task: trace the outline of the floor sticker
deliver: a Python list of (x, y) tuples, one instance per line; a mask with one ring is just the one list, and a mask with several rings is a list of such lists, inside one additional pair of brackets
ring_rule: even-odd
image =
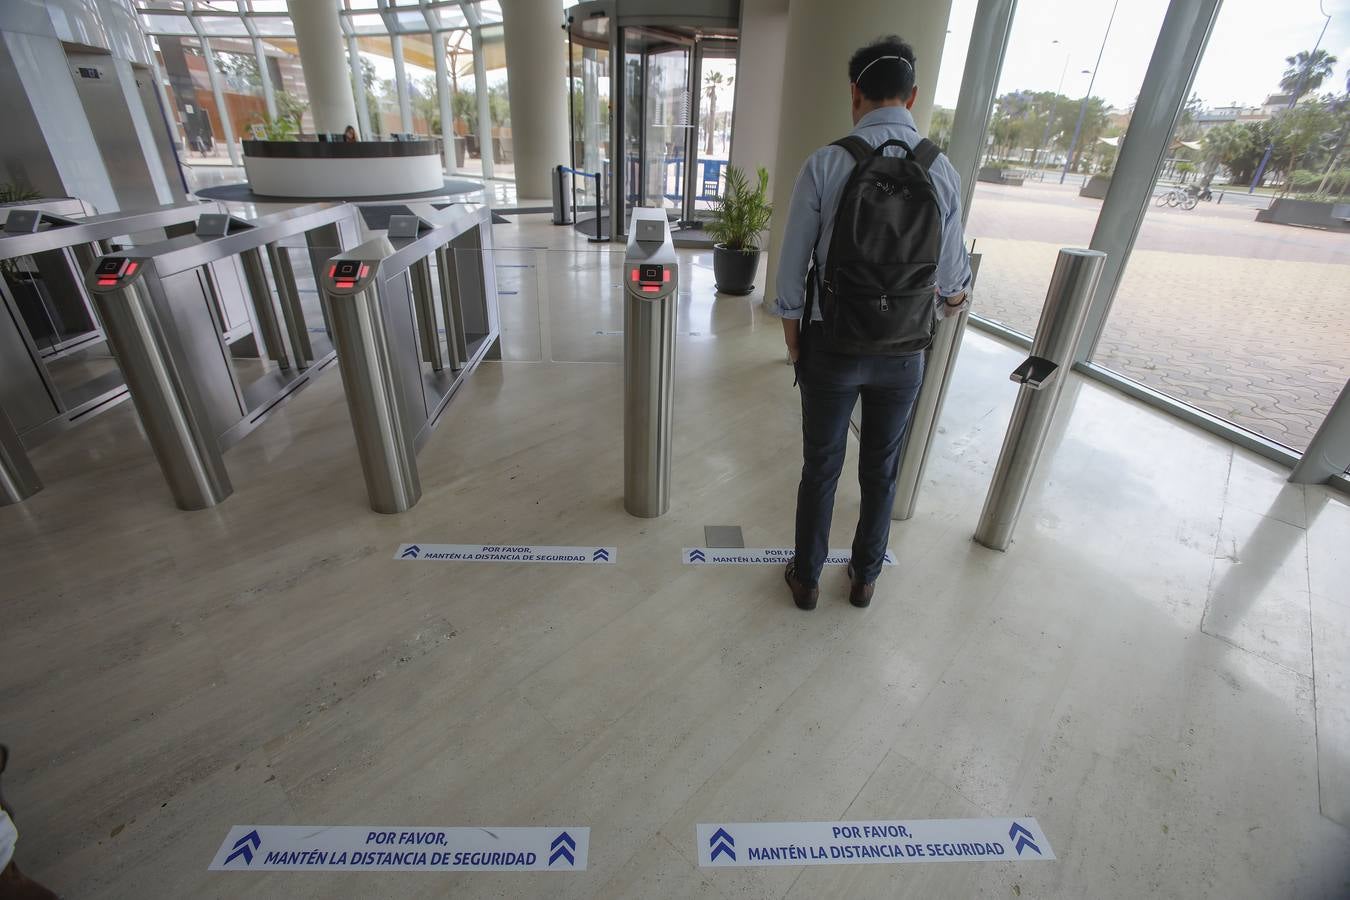
[(1034, 817), (889, 821), (702, 824), (695, 826), (701, 867), (738, 867), (889, 863), (1055, 860), (1054, 853), (1045, 834)]
[(590, 827), (512, 827), (342, 826), (292, 826), (234, 825), (208, 868), (217, 871), (539, 871), (581, 871), (587, 868)]
[[(683, 560), (685, 564), (704, 565), (784, 565), (795, 556), (794, 548), (729, 548), (701, 547), (683, 549)], [(851, 549), (830, 549), (824, 565), (847, 565), (851, 557)], [(895, 556), (887, 549), (883, 565), (896, 566)]]
[(410, 561), (540, 563), (615, 564), (617, 557), (617, 547), (573, 546), (423, 544), (400, 544), (394, 559)]

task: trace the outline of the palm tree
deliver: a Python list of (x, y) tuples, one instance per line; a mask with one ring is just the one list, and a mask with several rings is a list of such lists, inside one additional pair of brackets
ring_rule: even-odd
[(1280, 84), (1282, 90), (1296, 102), (1303, 95), (1316, 90), (1333, 72), (1338, 59), (1325, 50), (1320, 49), (1311, 54), (1306, 51), (1299, 51), (1297, 55), (1286, 57), (1287, 68), (1282, 77)]
[(733, 80), (725, 77), (720, 71), (712, 71), (704, 75), (704, 82), (705, 94), (708, 100), (708, 110), (705, 128), (706, 136), (704, 154), (712, 155), (717, 111), (717, 96), (720, 89), (730, 87)]

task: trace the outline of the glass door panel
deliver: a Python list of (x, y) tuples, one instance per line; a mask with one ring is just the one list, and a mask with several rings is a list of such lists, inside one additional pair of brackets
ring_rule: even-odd
[(684, 46), (665, 46), (648, 53), (645, 69), (644, 164), (641, 204), (648, 207), (678, 210), (682, 208), (685, 154), (690, 118), (690, 96), (687, 88), (690, 63), (690, 49)]

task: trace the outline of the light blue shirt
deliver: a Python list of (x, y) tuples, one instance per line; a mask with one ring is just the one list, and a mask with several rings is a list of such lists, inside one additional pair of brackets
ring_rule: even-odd
[[(804, 310), (806, 280), (813, 248), (819, 268), (824, 271), (836, 212), (842, 192), (856, 163), (847, 149), (831, 145), (819, 149), (809, 157), (796, 181), (777, 269), (777, 298), (765, 308), (773, 315), (788, 319), (801, 319)], [(969, 287), (971, 272), (961, 224), (960, 177), (944, 154), (930, 167), (930, 179), (936, 190), (943, 225), (937, 277), (938, 296), (945, 298), (959, 295)], [(874, 147), (894, 138), (914, 148), (920, 139), (912, 114), (903, 106), (877, 108), (862, 117), (851, 134), (861, 137)], [(811, 320), (821, 321), (818, 292)], [(886, 149), (886, 155), (900, 155), (898, 146)]]

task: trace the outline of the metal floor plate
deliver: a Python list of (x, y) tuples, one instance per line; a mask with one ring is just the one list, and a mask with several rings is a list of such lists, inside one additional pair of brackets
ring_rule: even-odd
[(705, 535), (704, 547), (713, 548), (745, 548), (741, 526), (713, 525), (704, 527)]

